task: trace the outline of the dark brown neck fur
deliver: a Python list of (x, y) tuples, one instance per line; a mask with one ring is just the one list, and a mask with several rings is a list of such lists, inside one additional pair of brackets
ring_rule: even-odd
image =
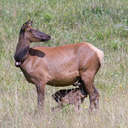
[(21, 29), (20, 34), (19, 40), (17, 45), (15, 54), (14, 58), (16, 62), (18, 62), (22, 63), (26, 57), (29, 52), (29, 49), (30, 41), (26, 39), (24, 31), (23, 32)]

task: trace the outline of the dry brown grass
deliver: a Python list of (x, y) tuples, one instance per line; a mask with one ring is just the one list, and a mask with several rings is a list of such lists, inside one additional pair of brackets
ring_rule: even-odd
[[(35, 100), (36, 95), (34, 88), (27, 90), (24, 94), (19, 92), (18, 93), (16, 89), (14, 94), (8, 95), (4, 93), (3, 94), (5, 98), (2, 99), (2, 105), (6, 104), (6, 106), (0, 106), (0, 127), (3, 128), (79, 128), (108, 128), (106, 127), (113, 128), (127, 128), (128, 126), (128, 105), (127, 101), (128, 97), (128, 88), (123, 89), (120, 85), (120, 88), (116, 88), (114, 92), (109, 96), (105, 94), (101, 95), (100, 102), (100, 109), (90, 114), (88, 111), (88, 105), (89, 103), (87, 98), (84, 103), (81, 105), (81, 109), (79, 113), (75, 113), (74, 108), (73, 106), (69, 106), (65, 107), (62, 111), (55, 112), (51, 112), (50, 110), (56, 103), (51, 99), (50, 95), (53, 90), (54, 93), (55, 89), (47, 88), (48, 92), (46, 96), (45, 107), (44, 113), (35, 115), (34, 111), (36, 107), (36, 98)], [(11, 100), (13, 99), (14, 104), (9, 103), (9, 101), (13, 101)], [(8, 101), (4, 101), (4, 99), (6, 100)]]

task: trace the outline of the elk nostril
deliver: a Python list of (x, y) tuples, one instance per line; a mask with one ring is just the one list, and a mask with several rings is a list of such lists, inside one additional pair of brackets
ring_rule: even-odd
[(50, 40), (51, 38), (52, 37), (48, 35), (48, 39)]

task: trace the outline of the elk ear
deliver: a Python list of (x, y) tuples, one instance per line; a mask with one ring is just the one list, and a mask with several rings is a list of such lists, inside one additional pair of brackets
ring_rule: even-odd
[(32, 23), (34, 23), (30, 20), (29, 20), (23, 24), (21, 28), (21, 31), (19, 32), (25, 32), (28, 28), (32, 28)]
[(25, 23), (26, 28), (27, 27), (32, 27), (32, 25), (33, 21), (29, 20)]

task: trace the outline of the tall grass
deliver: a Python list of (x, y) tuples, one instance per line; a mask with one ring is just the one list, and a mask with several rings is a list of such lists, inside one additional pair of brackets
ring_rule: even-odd
[[(127, 101), (128, 97), (128, 36), (128, 1), (126, 0), (63, 0), (0, 0), (0, 128), (40, 128), (44, 127), (49, 128), (78, 128), (76, 127), (84, 128), (88, 127), (89, 128), (128, 128), (128, 105)], [(53, 38), (47, 43), (40, 43), (32, 44), (32, 46), (38, 45), (47, 46), (55, 46), (86, 41), (93, 44), (104, 51), (105, 55), (104, 65), (96, 77), (95, 84), (100, 93), (100, 110), (97, 112), (90, 115), (87, 108), (89, 105), (88, 97), (81, 106), (81, 110), (79, 114), (74, 112), (73, 106), (67, 106), (62, 111), (54, 113), (49, 110), (56, 105), (50, 95), (60, 88), (56, 88), (48, 86), (46, 88), (45, 110), (40, 117), (40, 115), (34, 115), (34, 112), (37, 106), (36, 92), (35, 87), (27, 82), (20, 70), (14, 66), (14, 61), (13, 57), (18, 38), (19, 29), (24, 22), (29, 19), (32, 19), (34, 23), (33, 26), (44, 32), (49, 33)]]

